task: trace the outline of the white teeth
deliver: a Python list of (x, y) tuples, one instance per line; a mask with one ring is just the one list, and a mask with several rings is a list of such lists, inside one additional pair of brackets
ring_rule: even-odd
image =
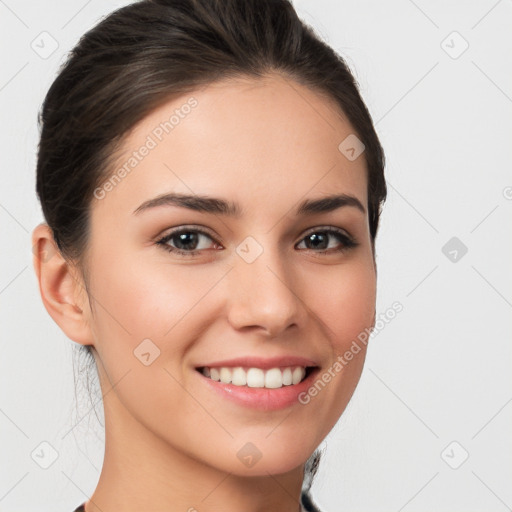
[(265, 375), (265, 387), (273, 389), (274, 388), (278, 388), (282, 387), (283, 383), (283, 378), (281, 370), (278, 368), (274, 368), (267, 371)]
[(204, 367), (202, 370), (203, 375), (210, 378), (215, 381), (219, 381), (226, 384), (230, 383), (236, 386), (246, 386), (254, 388), (261, 388), (276, 389), (284, 386), (295, 385), (302, 381), (305, 377), (306, 371), (304, 367), (299, 367), (273, 368), (265, 371), (259, 368), (249, 368), (237, 367), (233, 368), (227, 367), (214, 368)]
[(247, 383), (247, 377), (246, 373), (243, 368), (239, 367), (237, 367), (233, 369), (232, 380), (232, 384), (236, 385), (237, 386), (245, 386)]
[(231, 383), (232, 377), (232, 370), (229, 368), (224, 367), (220, 368), (220, 381), (224, 383)]
[(296, 367), (293, 371), (292, 376), (292, 384), (294, 385), (299, 383), (302, 379), (304, 375), (303, 371), (304, 369), (300, 367)]
[(247, 372), (247, 387), (255, 387), (259, 388), (264, 387), (264, 373), (262, 369), (256, 368), (250, 368)]

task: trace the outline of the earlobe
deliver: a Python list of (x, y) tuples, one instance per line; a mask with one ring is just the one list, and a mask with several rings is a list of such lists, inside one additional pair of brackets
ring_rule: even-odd
[(78, 343), (85, 345), (93, 345), (93, 339), (87, 316), (89, 310), (86, 299), (87, 295), (81, 278), (76, 268), (71, 265), (62, 255), (57, 247), (51, 229), (44, 223), (37, 226), (32, 233), (33, 263), (43, 304), (50, 315), (68, 337)]

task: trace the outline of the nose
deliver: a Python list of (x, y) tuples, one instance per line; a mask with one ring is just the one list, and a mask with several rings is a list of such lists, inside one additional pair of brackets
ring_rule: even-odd
[(268, 338), (275, 338), (293, 326), (300, 327), (304, 318), (305, 308), (301, 298), (293, 286), (293, 281), (298, 282), (293, 277), (292, 268), (283, 261), (283, 256), (266, 248), (253, 262), (249, 263), (237, 255), (235, 259), (235, 267), (229, 274), (229, 281), (227, 291), (229, 295), (229, 310), (228, 319), (230, 324), (237, 330), (246, 330), (251, 329), (263, 331)]

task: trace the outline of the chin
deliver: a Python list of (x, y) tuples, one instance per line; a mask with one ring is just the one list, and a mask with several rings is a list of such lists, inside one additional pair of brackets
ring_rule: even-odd
[(234, 442), (232, 447), (223, 453), (222, 456), (213, 461), (213, 465), (219, 469), (237, 476), (267, 476), (287, 473), (304, 464), (317, 447), (320, 442), (311, 443), (292, 435), (283, 443), (277, 436), (273, 442), (268, 438), (263, 438), (252, 441)]

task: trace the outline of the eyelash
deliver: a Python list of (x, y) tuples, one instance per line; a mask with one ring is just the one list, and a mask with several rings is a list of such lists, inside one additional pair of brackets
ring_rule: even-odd
[[(331, 227), (319, 227), (309, 232), (301, 239), (299, 243), (309, 236), (315, 234), (320, 233), (324, 234), (335, 235), (342, 244), (342, 247), (338, 249), (331, 249), (320, 251), (316, 251), (313, 249), (305, 249), (312, 251), (317, 254), (341, 253), (354, 248), (358, 246), (359, 244), (354, 238), (346, 234), (341, 230)], [(171, 253), (178, 254), (182, 256), (194, 256), (202, 252), (203, 250), (184, 251), (171, 246), (168, 243), (171, 239), (180, 234), (187, 233), (198, 233), (206, 236), (216, 243), (211, 234), (204, 230), (194, 227), (180, 227), (164, 236), (156, 241), (156, 244), (162, 246), (163, 249)]]

